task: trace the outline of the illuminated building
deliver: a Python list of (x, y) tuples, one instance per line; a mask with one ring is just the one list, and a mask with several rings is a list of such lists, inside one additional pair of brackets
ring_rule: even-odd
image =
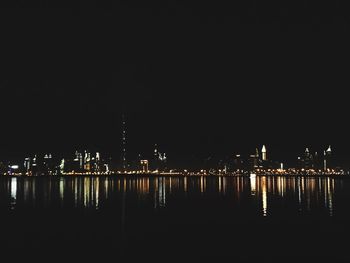
[(314, 168), (313, 157), (308, 148), (305, 149), (304, 158), (302, 160), (302, 168), (306, 170), (312, 169)]
[(83, 154), (77, 151), (76, 150), (75, 155), (73, 167), (73, 170), (77, 172), (82, 172), (84, 167)]
[(38, 175), (39, 170), (38, 167), (37, 156), (36, 154), (32, 160), (31, 170), (33, 176), (34, 174), (35, 176)]
[(8, 171), (9, 175), (12, 175), (18, 172), (19, 166), (20, 165), (9, 165), (8, 167)]
[(108, 164), (104, 164), (104, 170), (107, 174), (108, 173), (110, 172), (109, 167), (109, 165)]
[(246, 167), (244, 168), (249, 168), (250, 171), (254, 171), (255, 170), (263, 167), (262, 160), (261, 161), (260, 156), (258, 148), (255, 149), (255, 154), (251, 154), (249, 157), (249, 159), (248, 166), (250, 167)]
[(159, 169), (162, 171), (165, 171), (166, 170), (167, 160), (166, 153), (161, 154), (160, 152), (159, 155), (159, 159), (160, 165)]
[(260, 159), (259, 161), (260, 156), (259, 155), (259, 151), (257, 147), (256, 150), (256, 151), (254, 159), (254, 167), (255, 169), (259, 167), (260, 163), (259, 165)]
[(84, 159), (84, 170), (88, 172), (91, 171), (91, 156), (90, 152), (86, 151), (85, 150)]
[(96, 172), (100, 172), (101, 168), (101, 157), (99, 152), (96, 153), (95, 161), (94, 165), (95, 169)]
[(75, 164), (74, 166), (76, 171), (82, 171), (84, 167), (84, 162), (82, 153), (81, 153), (77, 151), (75, 153), (75, 158), (74, 160)]
[(158, 149), (158, 148), (157, 144), (155, 144), (154, 155), (153, 165), (153, 170), (158, 171), (162, 171), (166, 170), (167, 160), (167, 158), (166, 153), (161, 153)]
[(24, 165), (25, 172), (29, 172), (31, 169), (31, 159), (32, 158), (29, 157), (25, 158)]
[(43, 170), (42, 172), (45, 174), (52, 174), (52, 173), (54, 170), (54, 165), (53, 161), (52, 154), (45, 154), (44, 158), (43, 167), (42, 166)]
[(60, 169), (60, 173), (63, 174), (65, 173), (65, 159), (62, 159), (59, 167)]
[[(150, 173), (148, 172), (163, 174), (178, 172), (180, 174), (206, 175), (210, 174), (215, 175), (245, 175), (251, 173), (259, 175), (279, 175), (277, 174), (304, 175), (339, 174), (350, 174), (350, 172), (334, 165), (333, 155), (331, 146), (320, 156), (316, 151), (313, 155), (307, 147), (301, 156), (297, 158), (297, 166), (293, 168), (287, 162), (287, 168), (284, 167), (285, 162), (273, 161), (270, 157), (267, 161), (267, 154), (266, 145), (262, 146), (262, 156), (257, 148), (254, 154), (241, 156), (239, 153), (233, 157), (226, 157), (222, 159), (215, 159), (211, 156), (196, 167), (173, 168), (169, 169), (167, 166), (167, 154), (158, 150), (158, 146), (156, 143), (153, 153), (144, 157), (140, 154), (134, 160), (129, 160), (127, 174)], [(125, 170), (121, 170), (118, 162), (113, 162), (112, 158), (102, 159), (100, 152), (92, 153), (86, 150), (83, 153), (76, 151), (75, 154), (67, 158), (63, 157), (55, 162), (51, 154), (47, 154), (43, 155), (25, 158), (23, 163), (17, 168), (9, 163), (0, 163), (0, 173), (5, 175), (12, 174), (19, 175), (19, 174), (36, 176), (47, 175), (56, 175), (60, 174), (77, 175), (83, 174), (87, 175), (116, 174), (126, 172)], [(193, 171), (188, 172), (188, 168)]]
[(158, 171), (160, 167), (158, 166), (160, 166), (159, 159), (159, 153), (157, 144), (155, 144), (155, 146), (153, 154), (154, 154), (153, 157), (153, 161), (152, 168), (154, 171)]
[(332, 166), (332, 152), (331, 147), (330, 145), (326, 151), (324, 151), (324, 166), (323, 168), (326, 172), (326, 170), (334, 168)]
[(158, 151), (157, 144), (155, 144), (154, 155), (154, 170), (157, 170), (158, 168), (158, 161), (159, 155)]
[(263, 161), (267, 161), (267, 151), (265, 145), (263, 145), (262, 150), (262, 159)]
[(79, 158), (78, 156), (79, 163), (79, 167), (81, 171), (83, 168), (83, 157), (82, 153), (79, 153)]
[(141, 160), (140, 162), (143, 174), (144, 173), (148, 173), (149, 171), (149, 164), (148, 160)]

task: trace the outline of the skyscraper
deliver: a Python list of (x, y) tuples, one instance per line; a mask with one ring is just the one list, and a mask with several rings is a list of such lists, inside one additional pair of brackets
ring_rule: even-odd
[(76, 171), (82, 172), (84, 167), (84, 161), (83, 154), (80, 152), (76, 151), (75, 153), (75, 157), (74, 162), (75, 162), (74, 166)]
[(265, 145), (263, 145), (262, 150), (262, 159), (263, 161), (267, 161), (267, 151)]
[(25, 157), (24, 165), (25, 171), (28, 173), (30, 171), (31, 167), (31, 158), (27, 157), (26, 159)]
[(99, 152), (96, 152), (96, 154), (94, 166), (95, 166), (94, 168), (95, 172), (100, 172), (101, 168), (101, 156)]
[(65, 159), (62, 159), (60, 165), (59, 164), (60, 173), (63, 174), (65, 173)]
[(254, 158), (254, 164), (253, 162), (254, 169), (258, 168), (259, 167), (260, 159), (259, 161), (260, 156), (258, 148), (256, 148), (256, 150), (255, 154), (253, 158)]
[(153, 166), (153, 170), (158, 170), (159, 168), (159, 153), (157, 144), (155, 144), (154, 151), (154, 155)]
[(91, 170), (91, 153), (85, 150), (84, 157), (84, 171), (86, 172), (90, 172)]
[(307, 148), (305, 149), (304, 158), (302, 160), (302, 168), (307, 169), (305, 170), (313, 169), (314, 167), (313, 155), (310, 152), (309, 148)]
[(142, 160), (140, 161), (141, 167), (141, 169), (143, 173), (148, 173), (149, 171), (149, 164), (148, 160)]
[(327, 150), (324, 153), (324, 170), (326, 171), (327, 169), (331, 169), (332, 167), (331, 156), (332, 158), (332, 150), (330, 145)]

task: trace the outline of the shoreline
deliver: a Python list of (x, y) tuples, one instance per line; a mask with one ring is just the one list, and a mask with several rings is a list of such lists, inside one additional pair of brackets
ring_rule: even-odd
[(110, 177), (133, 178), (141, 178), (148, 177), (152, 178), (161, 177), (179, 177), (177, 178), (186, 177), (209, 177), (207, 178), (223, 177), (227, 178), (242, 177), (250, 178), (251, 176), (262, 177), (280, 177), (291, 178), (295, 177), (304, 178), (350, 178), (350, 174), (311, 174), (313, 175), (307, 174), (256, 174), (252, 173), (242, 174), (194, 174), (172, 173), (159, 173), (161, 174), (147, 173), (134, 174), (122, 173), (98, 174), (87, 173), (85, 174), (71, 174), (49, 175), (34, 175), (36, 176), (30, 175), (0, 175), (0, 178), (4, 178), (8, 177), (9, 178), (13, 177), (20, 178), (51, 178), (74, 177), (90, 177), (94, 178), (99, 177)]

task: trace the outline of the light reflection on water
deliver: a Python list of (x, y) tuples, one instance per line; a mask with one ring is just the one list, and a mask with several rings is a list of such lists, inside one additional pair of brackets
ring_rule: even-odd
[(17, 194), (17, 178), (13, 178), (12, 177), (10, 186), (11, 190), (11, 209), (14, 209), (16, 204)]
[[(158, 190), (158, 200), (156, 199), (155, 207), (159, 207), (164, 208), (166, 205), (166, 181), (164, 177), (160, 177), (159, 179), (158, 177), (158, 184), (157, 182)], [(169, 182), (169, 191), (171, 191), (171, 182)], [(169, 179), (171, 179), (170, 177)]]
[(152, 207), (156, 209), (168, 209), (168, 201), (181, 197), (189, 199), (193, 198), (214, 197), (221, 196), (231, 198), (232, 203), (240, 204), (242, 200), (251, 200), (250, 204), (260, 215), (265, 217), (272, 216), (277, 207), (284, 201), (286, 206), (292, 204), (298, 211), (303, 213), (317, 209), (325, 209), (330, 217), (337, 213), (334, 209), (335, 191), (342, 191), (342, 179), (337, 179), (326, 177), (322, 178), (257, 176), (247, 177), (132, 177), (128, 178), (122, 177), (75, 177), (41, 178), (0, 178), (0, 195), (2, 199), (1, 206), (8, 206), (11, 210), (19, 207), (36, 206), (50, 207), (56, 205), (63, 207), (98, 209), (102, 208), (107, 202), (112, 202), (122, 197), (127, 200), (131, 195), (141, 202), (152, 202)]

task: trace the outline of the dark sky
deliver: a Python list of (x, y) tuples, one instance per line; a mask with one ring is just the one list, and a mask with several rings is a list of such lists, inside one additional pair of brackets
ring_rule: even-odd
[(349, 33), (349, 25), (345, 7), (338, 0), (328, 3), (321, 1), (298, 1), (293, 4), (283, 4), (279, 1), (260, 3), (256, 1), (236, 1), (230, 4), (184, 1), (98, 1), (41, 1), (1, 1), (1, 59), (0, 98), (1, 126), (0, 157), (11, 158), (29, 153), (50, 151), (64, 153), (85, 148), (104, 151), (118, 157), (120, 150), (120, 119), (123, 111), (127, 114), (130, 155), (151, 152), (154, 142), (174, 157), (220, 155), (254, 151), (255, 146), (267, 145), (272, 155), (278, 159), (299, 154), (306, 146), (319, 151), (331, 143), (337, 152), (345, 156), (350, 145), (348, 118), (349, 57), (346, 37)]

